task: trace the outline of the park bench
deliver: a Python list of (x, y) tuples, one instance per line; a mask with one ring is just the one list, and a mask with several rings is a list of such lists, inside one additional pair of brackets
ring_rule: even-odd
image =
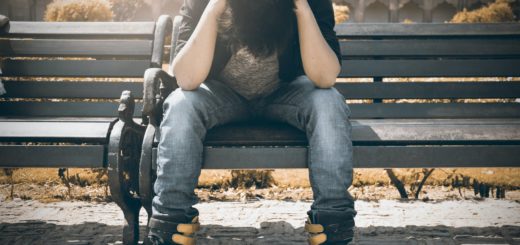
[[(340, 41), (343, 58), (340, 80), (335, 87), (349, 100), (365, 100), (364, 103), (350, 103), (354, 151), (354, 167), (359, 168), (487, 167), (520, 167), (520, 104), (516, 99), (520, 97), (520, 81), (509, 81), (514, 77), (520, 76), (520, 23), (482, 24), (367, 24), (340, 24), (335, 28)], [(288, 125), (260, 122), (227, 124), (209, 131), (205, 140), (203, 169), (307, 168), (307, 141), (304, 133)], [(176, 80), (172, 76), (171, 55), (169, 73), (157, 68), (148, 69), (145, 74), (143, 116), (147, 118), (139, 171), (139, 196), (144, 207), (150, 215), (156, 167), (157, 131), (161, 121), (163, 100), (177, 87)], [(175, 47), (181, 17), (175, 17), (171, 50)], [(434, 78), (426, 82), (420, 82), (421, 78)], [(464, 81), (471, 77), (480, 79), (476, 81)], [(497, 99), (492, 102), (478, 99)], [(456, 78), (447, 82), (445, 78)], [(394, 81), (397, 78), (408, 79)]]
[[(120, 105), (118, 100), (122, 90), (130, 88), (135, 91), (142, 91), (142, 79), (146, 68), (162, 68), (165, 38), (170, 38), (172, 29), (172, 19), (168, 16), (161, 16), (157, 22), (9, 22), (6, 17), (0, 15), (0, 78), (5, 86), (7, 93), (0, 97), (0, 167), (12, 168), (31, 167), (86, 168), (108, 168), (109, 182), (112, 198), (122, 209), (125, 214), (134, 214), (128, 210), (140, 209), (139, 199), (131, 194), (133, 188), (127, 179), (139, 177), (119, 164), (131, 162), (138, 163), (144, 128), (138, 125), (122, 124), (121, 120), (127, 121), (133, 116), (127, 112), (133, 109), (133, 102), (126, 93), (122, 95)], [(132, 239), (134, 231), (125, 226), (124, 233), (127, 238)], [(132, 152), (128, 151), (127, 145), (134, 147)], [(130, 221), (135, 217), (125, 216)]]

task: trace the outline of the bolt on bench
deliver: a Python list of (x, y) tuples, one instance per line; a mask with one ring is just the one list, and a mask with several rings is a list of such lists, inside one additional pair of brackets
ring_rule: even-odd
[[(1, 79), (5, 86), (7, 93), (0, 97), (0, 167), (45, 167), (108, 168), (112, 199), (123, 209), (127, 223), (132, 223), (138, 217), (128, 216), (134, 214), (133, 210), (140, 208), (139, 199), (130, 191), (132, 188), (128, 178), (138, 178), (137, 172), (132, 169), (137, 168), (144, 128), (136, 124), (126, 124), (122, 128), (118, 116), (125, 122), (131, 121), (134, 103), (127, 93), (123, 93), (119, 107), (117, 100), (124, 89), (142, 91), (143, 84), (141, 80), (146, 69), (162, 66), (165, 37), (169, 37), (172, 29), (172, 19), (168, 16), (162, 16), (155, 22), (7, 22), (5, 17), (1, 17), (6, 24), (0, 30)], [(135, 232), (126, 225), (124, 232), (125, 243), (133, 242)], [(121, 166), (122, 162), (137, 164)], [(116, 77), (117, 81), (108, 81)], [(143, 94), (135, 92), (138, 97)], [(130, 152), (128, 145), (132, 147)]]

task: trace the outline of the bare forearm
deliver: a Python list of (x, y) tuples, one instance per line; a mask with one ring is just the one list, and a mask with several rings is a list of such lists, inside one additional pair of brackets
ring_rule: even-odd
[(211, 68), (213, 59), (217, 34), (218, 23), (217, 20), (220, 15), (219, 9), (215, 8), (213, 4), (217, 4), (212, 1), (208, 5), (194, 31), (184, 46), (176, 57), (173, 62), (173, 70), (177, 80), (178, 84), (182, 89), (189, 90), (197, 89), (200, 85), (207, 77)]
[(301, 56), (305, 73), (314, 83), (317, 87), (324, 88), (328, 88), (333, 86), (340, 71), (340, 65), (337, 57), (326, 41), (321, 32), (314, 16), (307, 2), (302, 0), (296, 0), (301, 2), (297, 6), (296, 14), (298, 23), (298, 28)]

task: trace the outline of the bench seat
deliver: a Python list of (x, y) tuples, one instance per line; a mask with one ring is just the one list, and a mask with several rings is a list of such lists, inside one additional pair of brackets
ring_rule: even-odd
[[(511, 144), (520, 143), (520, 119), (515, 118), (507, 119), (480, 119), (351, 119), (353, 145), (412, 145), (435, 144), (441, 145), (470, 144), (484, 144), (506, 142)], [(269, 123), (246, 122), (226, 125), (208, 131), (205, 144), (209, 146), (234, 146), (287, 145), (296, 145), (307, 146), (307, 141), (304, 133), (288, 125), (280, 123)]]
[[(354, 167), (376, 168), (391, 167), (407, 167), (414, 168), (435, 166), (440, 167), (486, 167), (492, 161), (496, 167), (517, 167), (516, 161), (520, 151), (520, 119), (513, 118), (507, 119), (478, 119), (351, 119), (354, 150)], [(242, 122), (217, 127), (209, 131), (205, 140), (204, 169), (245, 169), (268, 168), (305, 168), (307, 163), (307, 142), (305, 134), (301, 131), (284, 123), (250, 122)], [(153, 148), (153, 165), (155, 170), (157, 149)]]
[(0, 142), (51, 142), (80, 143), (105, 144), (109, 141), (107, 137), (111, 126), (115, 120), (114, 118), (0, 118), (0, 126), (3, 130), (0, 133)]

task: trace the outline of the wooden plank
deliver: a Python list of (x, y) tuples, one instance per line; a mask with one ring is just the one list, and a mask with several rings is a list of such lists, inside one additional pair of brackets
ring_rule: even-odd
[(101, 145), (0, 145), (0, 167), (13, 167), (17, 168), (26, 167), (44, 167), (48, 168), (57, 167), (95, 168), (106, 167), (106, 153), (105, 146)]
[(37, 22), (11, 21), (8, 31), (0, 31), (0, 37), (35, 36), (52, 36), (57, 38), (83, 37), (88, 38), (106, 38), (126, 36), (124, 37), (146, 38), (151, 39), (154, 33), (155, 23), (153, 22)]
[[(354, 167), (359, 168), (429, 168), (452, 167), (520, 167), (520, 145), (483, 145), (478, 146), (354, 146)], [(307, 147), (223, 147), (219, 148), (205, 147), (203, 169), (256, 169), (261, 168), (265, 169), (288, 168), (307, 168)], [(157, 148), (153, 148), (153, 165), (156, 165)]]
[(448, 98), (452, 99), (461, 98), (518, 98), (520, 95), (520, 82), (380, 82), (376, 83), (370, 82), (366, 83), (352, 82), (347, 83), (339, 82), (334, 87), (348, 99), (425, 99)]
[[(448, 98), (452, 99), (459, 98), (518, 98), (520, 93), (520, 82), (386, 82), (380, 83), (338, 82), (334, 87), (348, 99), (425, 99)], [(118, 99), (123, 90), (131, 90), (135, 98), (142, 98), (143, 94), (143, 84), (139, 82), (76, 82), (60, 81), (56, 82), (36, 81), (18, 81), (4, 80), (3, 82), (8, 93), (2, 96), (5, 98), (89, 98)]]
[(434, 37), (457, 36), (462, 36), (466, 37), (475, 36), (520, 36), (520, 24), (516, 23), (478, 23), (464, 24), (428, 23), (413, 23), (409, 24), (391, 23), (343, 23), (335, 26), (336, 33), (340, 38), (379, 37)]
[(448, 144), (453, 145), (458, 144), (462, 145), (471, 144), (520, 144), (520, 119), (423, 119), (397, 120), (387, 119), (378, 120), (352, 120), (352, 139), (356, 145), (395, 145)]
[(339, 77), (479, 77), (508, 76), (520, 76), (520, 59), (452, 59), (437, 59), (413, 60), (343, 60), (342, 65), (342, 70)]
[[(520, 103), (421, 103), (417, 104), (407, 103), (399, 103), (393, 104), (379, 103), (377, 104), (353, 104), (349, 105), (352, 112), (351, 118), (355, 119), (384, 118), (520, 118)], [(19, 117), (23, 116), (50, 117), (116, 117), (118, 104), (115, 102), (22, 102), (4, 102), (0, 103), (0, 116)], [(136, 103), (136, 107), (134, 116), (139, 117), (142, 109), (142, 103)]]
[[(352, 127), (352, 140), (355, 145), (398, 145), (451, 144), (502, 144), (507, 142), (520, 144), (520, 119), (381, 119), (377, 120), (353, 119), (351, 123)], [(307, 146), (307, 139), (304, 133), (286, 124), (280, 123), (268, 123), (246, 122), (244, 123), (234, 123), (218, 127), (209, 131), (206, 137), (205, 145), (210, 146)]]
[(233, 146), (250, 145), (263, 146), (272, 145), (283, 145), (287, 146), (294, 145), (307, 145), (307, 137), (303, 132), (285, 123), (281, 123), (250, 121), (251, 122), (233, 123), (225, 125), (209, 130), (205, 138), (205, 145), (212, 146)]
[(4, 60), (4, 67), (2, 70), (4, 76), (41, 76), (64, 77), (142, 77), (146, 69), (151, 65), (149, 60)]
[(0, 121), (0, 128), (3, 128), (0, 132), (0, 141), (9, 142), (67, 142), (90, 143), (107, 143), (107, 138), (111, 124), (111, 122), (84, 122), (79, 120), (75, 122), (71, 121), (67, 122), (60, 122), (24, 121)]
[(374, 104), (353, 104), (349, 105), (352, 112), (352, 118), (360, 119), (363, 118), (445, 118), (449, 119), (468, 118), (520, 118), (520, 103), (378, 103)]
[(12, 117), (21, 116), (46, 117), (111, 117), (116, 118), (118, 114), (117, 110), (118, 108), (118, 103), (114, 102), (100, 102), (96, 103), (90, 102), (2, 102), (0, 105), (0, 115)]
[(427, 146), (364, 146), (354, 147), (354, 167), (375, 168), (430, 168), (453, 167), (520, 167), (520, 145), (490, 145), (468, 146)]
[(477, 56), (481, 57), (496, 56), (508, 57), (520, 55), (520, 38), (518, 39), (476, 39), (472, 40), (464, 39), (440, 39), (410, 40), (406, 39), (402, 40), (346, 40), (340, 41), (341, 52), (344, 56), (349, 57), (375, 56), (380, 57), (424, 56), (435, 57), (445, 56), (446, 57), (455, 57), (468, 56), (473, 57)]
[(60, 82), (34, 81), (8, 81), (3, 81), (6, 91), (9, 91), (2, 97), (9, 98), (84, 98), (107, 99), (119, 99), (123, 90), (130, 90), (135, 98), (143, 98), (143, 82), (87, 82), (89, 81), (76, 82), (58, 81)]
[(69, 56), (76, 57), (111, 57), (115, 56), (120, 57), (141, 57), (150, 59), (152, 48), (152, 40), (81, 40), (37, 39), (0, 39), (0, 56), (6, 56), (17, 57), (24, 56), (65, 57)]

